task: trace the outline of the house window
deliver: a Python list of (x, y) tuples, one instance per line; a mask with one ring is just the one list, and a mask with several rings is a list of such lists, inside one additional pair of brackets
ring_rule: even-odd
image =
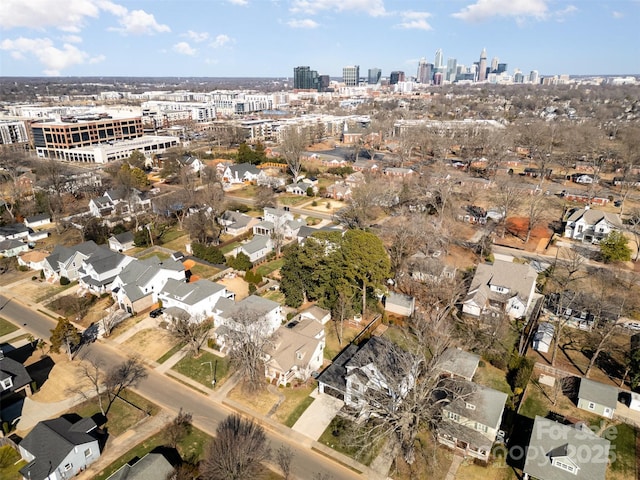
[(468, 403), (466, 403), (466, 408), (470, 410), (474, 410), (476, 409), (475, 405)]
[(456, 422), (459, 422), (459, 415), (456, 413), (452, 412), (448, 411), (450, 412), (447, 412), (448, 416), (448, 418)]
[(583, 225), (578, 225), (577, 229), (577, 233), (582, 233), (583, 231)]
[(64, 471), (68, 471), (72, 469), (72, 463), (69, 463), (64, 466)]
[(85, 458), (88, 457), (89, 457), (92, 455), (92, 451), (91, 448), (89, 448), (85, 450), (84, 453)]
[(356, 383), (352, 383), (351, 386), (352, 390), (357, 391), (361, 390), (360, 389), (360, 385)]
[(567, 471), (571, 473), (575, 473), (577, 469), (573, 466), (565, 463), (558, 460), (553, 460), (553, 465), (559, 468)]
[(7, 378), (3, 380), (1, 380), (0, 383), (2, 386), (3, 390), (6, 390), (12, 387), (12, 380), (11, 378)]
[(588, 402), (588, 404), (587, 408), (591, 410), (594, 410), (595, 408), (595, 403), (593, 402)]
[(478, 422), (476, 422), (476, 427), (475, 425), (476, 430), (485, 433), (487, 433), (488, 429), (489, 428), (485, 425)]

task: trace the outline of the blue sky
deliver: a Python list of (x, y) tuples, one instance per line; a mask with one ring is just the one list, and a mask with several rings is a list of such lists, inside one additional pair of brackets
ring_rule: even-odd
[(435, 50), (442, 48), (445, 60), (455, 57), (459, 64), (469, 65), (478, 60), (482, 47), (486, 48), (489, 64), (494, 56), (507, 65), (511, 74), (516, 67), (527, 73), (534, 69), (543, 74), (640, 74), (640, 35), (637, 30), (640, 17), (640, 0), (197, 0), (144, 0), (140, 1), (82, 0), (3, 0), (0, 10), (0, 76), (210, 76), (291, 77), (294, 66), (309, 65), (320, 73), (340, 77), (344, 65), (360, 65), (361, 77), (372, 67), (382, 68), (384, 76), (397, 69), (414, 76), (421, 56), (433, 63)]

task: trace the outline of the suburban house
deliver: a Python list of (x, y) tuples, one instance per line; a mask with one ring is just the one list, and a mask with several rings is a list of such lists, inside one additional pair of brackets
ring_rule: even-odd
[(204, 169), (205, 165), (202, 161), (195, 157), (191, 155), (186, 155), (177, 158), (177, 162), (178, 162), (180, 166), (189, 169), (193, 173), (199, 173)]
[(105, 196), (101, 196), (90, 199), (88, 207), (89, 211), (93, 216), (98, 218), (107, 216), (111, 215), (114, 211), (114, 206), (111, 202), (109, 198)]
[(127, 265), (136, 259), (113, 251), (101, 245), (89, 258), (83, 260), (80, 268), (78, 271), (78, 280), (81, 288), (95, 295), (100, 295), (107, 292), (115, 278)]
[(605, 205), (609, 203), (609, 197), (602, 195), (592, 195), (587, 193), (583, 191), (575, 190), (567, 190), (563, 195), (566, 200), (574, 202), (580, 202), (589, 204), (601, 205)]
[(55, 281), (64, 276), (71, 281), (77, 280), (79, 276), (79, 271), (83, 262), (99, 250), (105, 250), (101, 247), (91, 240), (71, 247), (67, 247), (57, 244), (52, 253), (44, 260), (43, 267), (45, 278), (50, 281)]
[(331, 198), (337, 200), (350, 200), (352, 193), (352, 188), (344, 182), (339, 181), (334, 183), (330, 185), (326, 188), (326, 197)]
[[(157, 300), (161, 301), (162, 305), (165, 310), (165, 316), (174, 316), (184, 311), (192, 320), (199, 321), (209, 317), (213, 317), (215, 310), (215, 306), (220, 298), (233, 298), (233, 293), (229, 293), (223, 285), (204, 279), (191, 283), (187, 283), (183, 280), (177, 280), (173, 278), (169, 278), (161, 289), (157, 294)], [(178, 309), (178, 311), (172, 311), (172, 309)]]
[(5, 240), (29, 240), (30, 229), (22, 223), (15, 223), (11, 224), (0, 226), (0, 241)]
[(298, 229), (296, 237), (299, 244), (304, 245), (307, 238), (319, 232), (340, 232), (344, 231), (339, 228), (332, 226), (325, 226), (317, 228), (304, 225)]
[(272, 335), (282, 323), (284, 318), (282, 308), (278, 303), (256, 295), (250, 295), (239, 302), (235, 302), (227, 298), (220, 298), (217, 303), (214, 318), (215, 335), (216, 341), (223, 349), (226, 347), (228, 331), (245, 332), (256, 330), (265, 335)]
[(415, 378), (411, 373), (413, 364), (410, 354), (401, 349), (387, 338), (374, 336), (370, 338), (367, 342), (360, 345), (350, 344), (318, 377), (318, 388), (320, 393), (325, 393), (344, 400), (346, 405), (358, 411), (360, 415), (369, 416), (370, 412), (367, 403), (367, 391), (372, 390), (369, 396), (382, 394), (393, 402), (400, 402), (414, 386)]
[[(550, 294), (546, 302), (547, 309), (557, 316), (563, 318), (564, 325), (573, 328), (590, 331), (593, 327), (597, 317), (589, 310), (590, 299), (584, 292), (575, 292), (570, 290), (566, 290), (562, 292)], [(608, 319), (615, 321), (618, 315), (606, 308), (601, 308), (599, 312), (599, 318)]]
[(291, 193), (297, 195), (306, 196), (308, 191), (310, 188), (314, 195), (317, 193), (318, 189), (316, 185), (305, 180), (295, 183), (290, 184), (285, 187), (286, 193)]
[(604, 480), (609, 460), (610, 441), (597, 435), (585, 424), (565, 425), (536, 415), (529, 444), (525, 451), (526, 455), (523, 471), (525, 480), (532, 478), (539, 480)]
[(180, 262), (169, 259), (163, 261), (156, 256), (142, 260), (136, 260), (130, 263), (116, 276), (111, 285), (112, 296), (120, 308), (131, 314), (150, 308), (156, 300), (153, 294), (160, 291), (169, 278), (186, 281), (185, 266)]
[(134, 233), (130, 231), (127, 231), (116, 235), (112, 235), (108, 240), (108, 245), (111, 250), (115, 252), (122, 252), (130, 249), (134, 247)]
[(19, 444), (19, 449), (22, 459), (30, 463), (19, 470), (24, 479), (37, 480), (59, 480), (71, 478), (84, 470), (101, 456), (100, 448), (98, 439), (96, 435), (97, 425), (91, 418), (83, 418), (74, 423), (63, 417), (39, 422)]
[(622, 222), (618, 214), (588, 208), (574, 210), (566, 219), (564, 237), (570, 238), (584, 242), (597, 243), (608, 235), (612, 230), (622, 230)]
[[(300, 219), (294, 219), (292, 214), (283, 210), (283, 214), (279, 216), (275, 215), (265, 215), (264, 220), (261, 221), (253, 226), (253, 231), (254, 235), (274, 236), (275, 233), (285, 238), (296, 238), (301, 227), (306, 226), (306, 222)], [(265, 214), (267, 210), (265, 207)]]
[(535, 269), (529, 265), (496, 260), (493, 264), (479, 264), (477, 268), (468, 293), (463, 303), (463, 313), (477, 317), (492, 313), (504, 312), (512, 318), (523, 318), (530, 306), (535, 292), (537, 273)]
[(26, 227), (30, 228), (34, 228), (41, 227), (47, 225), (51, 223), (51, 215), (44, 213), (36, 215), (27, 217), (24, 218), (24, 223)]
[(581, 378), (578, 394), (578, 400), (577, 404), (578, 408), (595, 413), (606, 418), (613, 418), (614, 413), (617, 406), (618, 396), (618, 389), (614, 387), (590, 380), (586, 378)]
[(597, 183), (597, 181), (594, 177), (593, 175), (592, 175), (576, 173), (570, 176), (571, 180), (575, 183), (584, 184), (590, 184)]
[(31, 385), (32, 379), (23, 364), (13, 359), (8, 357), (0, 349), (0, 399), (10, 394), (25, 392), (27, 396), (31, 396)]
[(261, 235), (255, 235), (253, 238), (245, 243), (241, 244), (233, 250), (233, 255), (237, 255), (240, 253), (247, 255), (252, 263), (257, 263), (264, 259), (273, 249), (273, 244), (269, 236)]
[(96, 217), (100, 217), (107, 216), (114, 212), (125, 213), (132, 213), (136, 211), (147, 210), (151, 208), (151, 199), (137, 189), (132, 189), (131, 195), (127, 195), (125, 191), (121, 189), (115, 190), (107, 190), (103, 196), (91, 199), (89, 203), (89, 210), (92, 215)]
[(463, 350), (459, 348), (449, 347), (441, 354), (436, 367), (441, 371), (441, 378), (457, 378), (472, 381), (479, 364), (480, 356)]
[(18, 263), (19, 265), (28, 267), (31, 270), (37, 271), (43, 269), (45, 259), (51, 254), (47, 251), (35, 250), (24, 252), (18, 256)]
[(302, 318), (309, 318), (314, 320), (318, 322), (323, 326), (330, 321), (331, 317), (331, 312), (315, 305), (312, 305), (299, 313)]
[(321, 369), (323, 362), (323, 354), (325, 343), (325, 335), (323, 325), (314, 319), (298, 315), (276, 331), (273, 342), (264, 352), (267, 357), (265, 372), (267, 378), (279, 385), (287, 386), (294, 379), (298, 379), (304, 382), (309, 379), (312, 373)]
[(0, 240), (0, 257), (14, 257), (28, 250), (28, 244), (22, 241), (13, 239), (9, 239), (5, 240)]
[(384, 167), (382, 174), (393, 177), (406, 177), (411, 176), (416, 173), (413, 169), (405, 167)]
[(404, 317), (408, 317), (413, 314), (415, 307), (415, 298), (411, 296), (395, 292), (389, 292), (384, 298), (384, 308), (387, 312)]
[(247, 163), (241, 163), (239, 164), (233, 164), (227, 166), (222, 175), (222, 182), (229, 184), (238, 184), (257, 183), (260, 177), (266, 177), (266, 174), (254, 165)]
[(548, 353), (552, 343), (554, 336), (555, 328), (553, 324), (546, 322), (541, 322), (538, 326), (533, 338), (533, 349), (542, 353)]
[(127, 463), (107, 478), (107, 480), (160, 480), (173, 478), (173, 474), (175, 470), (171, 463), (167, 460), (165, 456), (160, 453), (154, 453), (150, 452), (143, 457), (132, 464)]
[(258, 219), (237, 211), (231, 211), (227, 210), (218, 219), (219, 224), (224, 227), (224, 232), (230, 235), (236, 236), (241, 235), (247, 232), (252, 228), (254, 224), (258, 223)]
[(484, 461), (488, 461), (492, 446), (496, 440), (501, 422), (508, 394), (464, 380), (454, 379), (444, 379), (440, 384), (438, 394), (445, 400), (445, 405), (442, 410), (442, 418), (437, 427), (437, 437), (439, 442), (461, 453)]

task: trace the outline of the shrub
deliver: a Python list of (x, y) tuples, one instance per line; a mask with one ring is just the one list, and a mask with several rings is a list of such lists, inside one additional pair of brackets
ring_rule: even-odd
[(234, 257), (230, 257), (227, 261), (228, 265), (236, 270), (241, 271), (247, 271), (252, 268), (252, 264), (247, 255), (241, 252)]
[(297, 312), (289, 312), (286, 317), (287, 319), (287, 321), (290, 321), (294, 316), (295, 318), (296, 313)]
[(318, 202), (315, 200), (313, 200), (311, 204), (311, 206), (316, 207), (318, 206)]
[(19, 271), (24, 272), (29, 270), (29, 267), (25, 265), (19, 265), (18, 268)]
[(255, 293), (257, 289), (256, 285), (254, 283), (250, 283), (248, 289), (248, 291), (250, 295)]
[(32, 281), (36, 281), (38, 278), (37, 276), (32, 276), (31, 279)]
[(194, 256), (201, 259), (211, 263), (218, 264), (224, 264), (226, 260), (222, 253), (217, 247), (213, 246), (208, 246), (198, 243), (192, 243), (192, 251)]
[(43, 279), (45, 278), (44, 270), (40, 270), (40, 278)]
[(60, 279), (60, 285), (61, 285), (65, 286), (70, 284), (70, 280), (66, 277), (62, 276)]

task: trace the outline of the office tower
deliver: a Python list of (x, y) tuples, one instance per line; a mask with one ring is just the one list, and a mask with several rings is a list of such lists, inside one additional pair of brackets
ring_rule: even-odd
[(478, 66), (478, 81), (482, 82), (486, 80), (487, 58), (486, 50), (484, 47), (483, 49), (480, 56), (480, 60)]
[(307, 66), (300, 66), (294, 68), (294, 89), (318, 89), (318, 76), (317, 71), (311, 69)]
[(390, 85), (394, 85), (398, 83), (399, 82), (404, 82), (405, 80), (405, 73), (402, 71), (392, 71), (390, 75), (390, 82), (389, 80)]
[(330, 85), (330, 76), (328, 75), (319, 75), (318, 78), (318, 91), (325, 92), (327, 91)]
[(343, 67), (343, 81), (346, 86), (359, 86), (359, 68), (358, 64), (353, 66), (347, 66)]
[(434, 85), (442, 85), (443, 74), (440, 72), (436, 72), (434, 75), (433, 81)]
[(451, 58), (447, 60), (447, 66), (446, 70), (445, 79), (450, 82), (454, 82), (456, 78), (457, 68), (457, 59), (453, 58)]
[(434, 62), (434, 66), (436, 70), (442, 68), (443, 66), (443, 54), (442, 49), (437, 49), (435, 53)]
[(524, 83), (524, 74), (518, 69), (517, 68), (514, 74), (514, 83)]
[(420, 61), (418, 67), (417, 77), (417, 81), (422, 84), (426, 84), (426, 85), (430, 84), (432, 79), (433, 73), (433, 64), (426, 62), (426, 59), (423, 57)]
[(508, 65), (509, 64), (503, 63), (499, 63), (498, 66), (496, 73), (502, 73), (507, 71)]
[(368, 84), (374, 85), (379, 83), (381, 78), (381, 69), (377, 68), (370, 68), (368, 71)]
[(532, 70), (530, 73), (529, 78), (529, 82), (533, 84), (538, 84), (540, 83), (539, 72), (535, 70)]
[(494, 73), (496, 73), (498, 68), (499, 61), (498, 57), (493, 57), (491, 62), (491, 66), (490, 71)]

